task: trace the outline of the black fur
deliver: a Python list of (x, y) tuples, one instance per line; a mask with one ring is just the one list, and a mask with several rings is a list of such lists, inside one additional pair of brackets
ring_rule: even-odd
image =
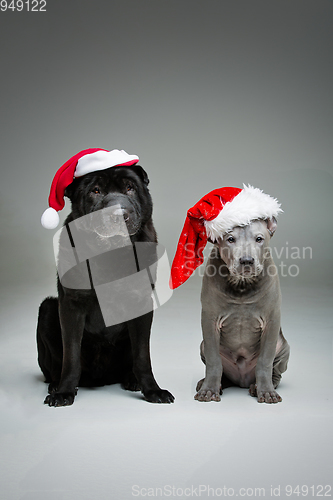
[[(38, 363), (49, 385), (49, 393), (44, 402), (50, 406), (65, 406), (73, 403), (77, 390), (77, 386), (98, 386), (120, 382), (125, 390), (141, 390), (146, 400), (151, 402), (166, 403), (173, 402), (174, 398), (171, 393), (159, 387), (153, 376), (150, 359), (149, 342), (153, 311), (124, 323), (106, 327), (101, 312), (94, 289), (81, 289), (65, 288), (58, 277), (58, 298), (47, 297), (41, 305), (39, 311), (37, 331)], [(147, 186), (149, 182), (146, 172), (139, 165), (129, 167), (114, 167), (75, 179), (65, 192), (72, 202), (72, 211), (65, 221), (65, 225), (80, 217), (115, 204), (120, 204), (127, 216), (126, 224), (132, 242), (158, 242), (152, 219), (152, 200)]]

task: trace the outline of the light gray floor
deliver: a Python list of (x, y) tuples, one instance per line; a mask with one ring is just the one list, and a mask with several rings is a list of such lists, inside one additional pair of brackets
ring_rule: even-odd
[(317, 288), (301, 288), (291, 281), (283, 286), (283, 330), (291, 346), (291, 359), (279, 389), (283, 402), (277, 405), (258, 404), (243, 388), (226, 389), (220, 403), (200, 403), (193, 400), (196, 382), (205, 372), (199, 357), (200, 329), (200, 279), (196, 277), (176, 291), (169, 302), (156, 312), (152, 337), (152, 357), (155, 376), (161, 386), (173, 392), (177, 400), (171, 405), (155, 405), (145, 402), (139, 394), (126, 392), (117, 385), (92, 390), (80, 389), (74, 405), (66, 408), (50, 408), (42, 404), (47, 390), (36, 362), (35, 331), (38, 303), (52, 291), (47, 284), (28, 290), (21, 286), (13, 289), (2, 298), (1, 373), (0, 403), (1, 497), (6, 500), (95, 500), (126, 499), (147, 496), (176, 498), (224, 496), (273, 497), (273, 492), (286, 499), (285, 487), (301, 485), (314, 486), (314, 493), (333, 493), (319, 487), (329, 485), (332, 475), (332, 290)]

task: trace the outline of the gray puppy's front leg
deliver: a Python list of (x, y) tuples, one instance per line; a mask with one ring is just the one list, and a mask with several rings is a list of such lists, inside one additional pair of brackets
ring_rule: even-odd
[(208, 314), (204, 311), (202, 311), (203, 350), (203, 355), (206, 368), (206, 374), (204, 379), (198, 382), (196, 390), (197, 392), (193, 399), (200, 401), (220, 401), (220, 395), (222, 394), (221, 385), (222, 372), (223, 370), (221, 357), (219, 353), (220, 334), (216, 326), (216, 318)]
[(261, 341), (260, 353), (258, 359), (256, 367), (256, 383), (255, 387), (251, 386), (250, 389), (250, 394), (257, 397), (258, 402), (273, 403), (277, 403), (282, 401), (281, 396), (275, 391), (272, 378), (273, 372), (273, 364), (276, 353), (276, 349), (278, 337), (280, 330), (280, 319), (276, 317), (268, 321), (263, 333)]

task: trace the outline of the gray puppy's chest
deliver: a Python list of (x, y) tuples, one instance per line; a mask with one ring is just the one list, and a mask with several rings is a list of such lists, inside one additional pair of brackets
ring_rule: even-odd
[(257, 352), (260, 346), (261, 337), (264, 331), (265, 322), (263, 318), (254, 313), (243, 306), (241, 306), (242, 312), (237, 307), (233, 308), (233, 311), (226, 314), (217, 319), (216, 326), (220, 334), (220, 344), (223, 348), (232, 350), (236, 356), (239, 352), (243, 353), (245, 351), (251, 354)]
[(259, 355), (262, 336), (265, 331), (265, 321), (263, 317), (256, 313), (253, 302), (248, 303), (241, 301), (241, 303), (228, 305), (228, 301), (224, 301), (223, 309), (227, 308), (229, 312), (220, 316), (216, 322), (216, 328), (220, 335), (219, 350), (221, 356), (225, 374), (235, 383), (243, 387), (248, 387), (255, 379), (255, 370), (257, 359)]

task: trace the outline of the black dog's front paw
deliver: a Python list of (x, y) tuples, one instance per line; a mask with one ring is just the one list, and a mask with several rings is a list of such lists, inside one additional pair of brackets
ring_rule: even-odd
[(51, 406), (57, 407), (64, 406), (68, 406), (73, 404), (75, 396), (75, 393), (61, 393), (53, 392), (46, 397), (44, 401), (44, 404), (48, 404), (51, 408)]
[(55, 382), (51, 382), (48, 386), (48, 393), (51, 394), (55, 392), (57, 392), (59, 383)]
[(169, 391), (161, 389), (157, 390), (154, 390), (145, 392), (144, 395), (145, 399), (149, 402), (156, 403), (173, 403), (175, 398), (174, 397)]

